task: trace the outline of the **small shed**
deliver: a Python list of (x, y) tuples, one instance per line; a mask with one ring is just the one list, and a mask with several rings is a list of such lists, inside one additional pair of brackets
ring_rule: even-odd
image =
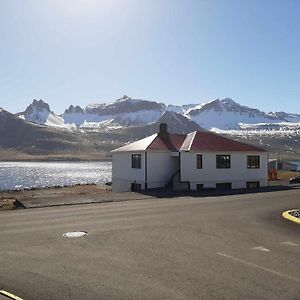
[(275, 170), (292, 171), (297, 171), (298, 166), (296, 164), (288, 162), (286, 162), (276, 159), (269, 159), (268, 164), (268, 169), (271, 170)]

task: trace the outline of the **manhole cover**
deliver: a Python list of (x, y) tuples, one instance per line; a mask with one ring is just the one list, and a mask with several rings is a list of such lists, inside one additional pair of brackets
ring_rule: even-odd
[(87, 232), (83, 231), (76, 231), (72, 232), (67, 232), (63, 234), (64, 237), (71, 238), (75, 238), (82, 237), (87, 235)]

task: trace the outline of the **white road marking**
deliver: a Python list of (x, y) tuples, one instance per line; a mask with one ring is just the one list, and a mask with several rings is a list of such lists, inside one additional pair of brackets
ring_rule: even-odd
[(270, 252), (270, 250), (262, 246), (259, 246), (251, 248), (253, 250), (263, 251), (266, 252)]
[(0, 290), (0, 295), (6, 296), (4, 297), (8, 299), (19, 300), (23, 300), (23, 299), (19, 297), (4, 290)]
[(290, 241), (285, 241), (287, 242), (281, 242), (280, 244), (286, 245), (289, 246), (295, 246), (293, 247), (299, 246), (299, 245)]
[(240, 263), (248, 266), (251, 267), (262, 270), (264, 271), (281, 277), (287, 279), (300, 283), (300, 278), (295, 277), (285, 274), (279, 272), (271, 269), (260, 266), (250, 262), (246, 261), (242, 259), (236, 258), (232, 256), (219, 252), (216, 254)]

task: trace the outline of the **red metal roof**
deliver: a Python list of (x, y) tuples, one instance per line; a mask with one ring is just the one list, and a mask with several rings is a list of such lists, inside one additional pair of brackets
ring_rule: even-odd
[(189, 149), (182, 149), (180, 150), (203, 151), (242, 151), (265, 152), (265, 150), (251, 145), (235, 141), (217, 134), (209, 132), (203, 132), (197, 131), (199, 132), (195, 132), (195, 135), (191, 142)]
[(170, 133), (168, 139), (165, 139), (161, 138), (158, 134), (157, 136), (147, 148), (147, 150), (151, 150), (170, 151), (179, 151), (186, 137), (186, 135), (184, 134), (174, 134)]
[(157, 151), (169, 151), (173, 152), (180, 151), (222, 151), (226, 152), (229, 151), (262, 152), (267, 150), (247, 144), (239, 142), (233, 140), (211, 132), (205, 131), (198, 131), (196, 132), (192, 132), (187, 135), (183, 134), (169, 134), (169, 138), (164, 139), (159, 136), (159, 134), (155, 134), (141, 140), (134, 142), (112, 151), (113, 152), (121, 152), (144, 151), (150, 150)]

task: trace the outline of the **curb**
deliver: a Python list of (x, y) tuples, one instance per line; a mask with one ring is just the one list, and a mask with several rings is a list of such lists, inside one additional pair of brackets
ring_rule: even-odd
[(290, 212), (298, 211), (300, 209), (291, 209), (293, 210), (289, 210), (282, 213), (282, 217), (286, 219), (295, 223), (300, 224), (300, 218), (297, 218), (291, 215), (290, 216)]

